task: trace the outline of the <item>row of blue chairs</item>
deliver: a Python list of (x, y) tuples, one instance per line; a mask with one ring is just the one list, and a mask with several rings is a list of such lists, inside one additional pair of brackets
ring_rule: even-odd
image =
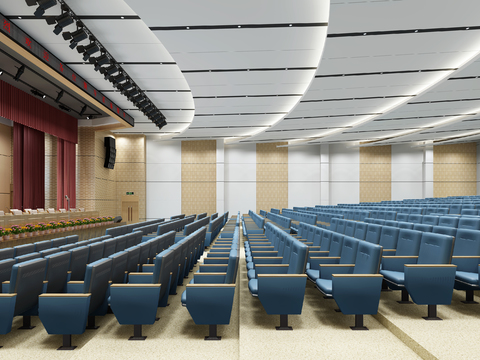
[(265, 218), (260, 215), (257, 214), (251, 210), (249, 210), (248, 216), (243, 215), (242, 219), (243, 231), (244, 236), (248, 236), (250, 234), (263, 234), (264, 232)]
[(364, 219), (365, 222), (393, 226), (398, 226), (395, 224), (404, 223), (420, 224), (425, 225), (424, 230), (420, 228), (418, 229), (424, 231), (431, 231), (431, 227), (436, 226), (441, 226), (455, 228), (466, 228), (478, 230), (480, 229), (480, 217), (468, 216), (448, 216), (420, 215), (414, 214), (402, 216), (404, 214), (398, 214), (396, 221), (368, 218)]

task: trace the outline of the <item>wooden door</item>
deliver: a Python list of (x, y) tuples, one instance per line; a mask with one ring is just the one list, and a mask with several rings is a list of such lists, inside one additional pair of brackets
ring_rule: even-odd
[(132, 195), (123, 195), (122, 198), (122, 220), (129, 224), (139, 222), (139, 203), (138, 196)]

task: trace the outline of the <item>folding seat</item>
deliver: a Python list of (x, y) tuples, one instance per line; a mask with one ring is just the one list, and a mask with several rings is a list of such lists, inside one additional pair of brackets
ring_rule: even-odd
[(51, 240), (52, 246), (50, 247), (54, 248), (59, 247), (63, 245), (67, 245), (65, 236), (60, 238), (53, 239)]
[(458, 228), (477, 230), (480, 230), (480, 217), (476, 218), (466, 217), (460, 217), (458, 224)]
[(345, 223), (345, 228), (344, 233), (346, 236), (350, 236), (353, 237), (355, 232), (355, 230), (356, 222), (347, 220)]
[(35, 251), (35, 244), (24, 244), (26, 245), (22, 245), (16, 246), (14, 248), (14, 257), (16, 257), (32, 253)]
[(440, 216), (439, 219), (438, 226), (442, 226), (451, 227), (457, 228), (458, 226), (459, 219), (458, 217), (444, 216)]
[(398, 223), (398, 227), (401, 228), (409, 229), (413, 229), (414, 224), (413, 223), (405, 222), (401, 222), (399, 221)]
[(22, 325), (21, 329), (34, 328), (29, 325), (31, 311), (36, 309), (38, 302), (38, 296), (43, 292), (46, 263), (46, 259), (36, 259), (12, 265), (10, 280), (2, 283), (2, 293), (0, 297), (0, 334), (6, 334), (11, 331), (12, 324), (14, 316), (24, 316), (24, 324), (29, 326), (23, 327)]
[(90, 247), (84, 246), (81, 247), (78, 247), (70, 250), (71, 256), (69, 274), (68, 281), (83, 281), (84, 279), (85, 271), (88, 261)]
[(354, 220), (355, 215), (355, 211), (351, 210), (347, 212), (346, 219), (353, 220)]
[(397, 246), (398, 237), (400, 230), (399, 228), (391, 227), (387, 226), (383, 226), (381, 230), (379, 243), (378, 244), (382, 246), (384, 254), (388, 251), (395, 251), (395, 250)]
[(368, 224), (367, 229), (367, 231), (365, 237), (365, 241), (376, 244), (379, 244), (381, 232), (383, 227), (377, 224)]
[(386, 220), (384, 225), (387, 226), (394, 227), (398, 227), (398, 223), (397, 221), (387, 220)]
[(418, 223), (421, 224), (422, 222), (422, 215), (416, 214), (410, 214), (408, 217), (408, 222), (414, 223)]
[(358, 221), (363, 221), (363, 219), (361, 219), (362, 212), (358, 210), (356, 210), (355, 212), (354, 210), (354, 215), (353, 220)]
[(316, 280), (316, 286), (325, 296), (334, 298), (342, 313), (348, 315), (355, 315), (355, 325), (351, 330), (368, 330), (363, 325), (363, 314), (377, 314), (381, 291), (382, 277), (378, 273), (382, 252), (382, 246), (360, 241), (353, 260), (350, 264), (338, 265), (335, 266), (329, 265), (322, 266), (321, 278)]
[(438, 319), (436, 315), (436, 305), (447, 305), (451, 303), (455, 278), (456, 265), (451, 265), (454, 238), (446, 235), (424, 232), (422, 235), (418, 257), (413, 256), (405, 257), (396, 256), (389, 259), (384, 257), (381, 271), (380, 272), (388, 283), (389, 287), (395, 290), (402, 290), (402, 303), (408, 302), (408, 294), (410, 294), (415, 303), (421, 305), (428, 305), (428, 315), (425, 319), (431, 320)]
[(343, 234), (344, 234), (345, 230), (345, 220), (343, 219), (339, 219), (337, 222), (337, 226), (335, 231), (338, 233)]
[(438, 214), (447, 215), (449, 212), (449, 208), (447, 207), (437, 207), (435, 213)]
[[(330, 240), (330, 246), (329, 250), (324, 250), (312, 252), (309, 257), (310, 267), (306, 272), (307, 276), (311, 281), (315, 281), (320, 275), (320, 264), (324, 263), (330, 260), (325, 260), (326, 258), (339, 259), (342, 251), (343, 243), (344, 239), (344, 235), (337, 233), (332, 233)], [(316, 256), (310, 256), (314, 254)], [(336, 260), (331, 260), (332, 262)]]
[(460, 214), (462, 209), (462, 205), (460, 204), (454, 204), (456, 203), (450, 205), (449, 215), (450, 214)]
[(381, 219), (375, 219), (374, 218), (373, 223), (379, 225), (383, 225), (385, 224), (385, 220)]
[(415, 222), (413, 229), (416, 230), (426, 232), (431, 232), (433, 230), (433, 226), (431, 225), (416, 223)]
[(78, 243), (79, 239), (79, 236), (77, 235), (69, 235), (71, 236), (67, 236), (65, 237), (66, 245), (68, 245)]
[(108, 239), (110, 240), (105, 240), (103, 241), (104, 245), (103, 256), (101, 257), (109, 257), (109, 256), (114, 254), (115, 253), (116, 245), (116, 239)]
[(375, 219), (371, 218), (365, 218), (364, 221), (366, 223), (371, 223), (373, 224)]
[(68, 272), (70, 265), (71, 254), (67, 251), (63, 251), (50, 255), (44, 257), (47, 261), (45, 274), (46, 288), (44, 292), (49, 293), (57, 293), (64, 292), (65, 288), (67, 282)]
[(479, 277), (480, 251), (480, 231), (476, 230), (458, 228), (456, 236), (454, 248), (453, 252), (452, 263), (457, 265), (455, 288), (456, 290), (466, 290), (466, 300), (462, 302), (469, 304), (475, 304), (474, 297), (474, 290), (479, 290)]
[(139, 271), (138, 266), (140, 264), (139, 260), (139, 256), (141, 251), (141, 245), (138, 245), (124, 250), (128, 253), (127, 260), (126, 270), (129, 274), (131, 272), (135, 272)]
[(386, 211), (385, 214), (385, 220), (390, 220), (395, 221), (396, 219), (396, 215), (398, 214), (394, 211)]
[(89, 245), (88, 244), (89, 252), (88, 259), (88, 263), (92, 263), (103, 258), (104, 246), (105, 245), (103, 242), (100, 242)]
[(374, 210), (370, 212), (370, 217), (374, 219), (375, 219), (379, 218), (378, 213), (378, 211)]
[(52, 248), (52, 242), (49, 240), (45, 240), (47, 241), (43, 241), (34, 243), (35, 247), (35, 252), (38, 252)]
[(359, 222), (356, 224), (355, 231), (355, 232), (353, 236), (354, 238), (362, 240), (365, 240), (366, 235), (367, 231), (368, 224), (363, 222)]
[(451, 236), (456, 237), (457, 229), (457, 228), (448, 227), (440, 226), (433, 226), (432, 233), (436, 233), (443, 234)]
[(63, 335), (63, 346), (58, 349), (65, 350), (72, 350), (76, 347), (71, 345), (71, 334), (82, 334), (86, 328), (97, 328), (95, 325), (95, 316), (102, 316), (106, 314), (107, 310), (107, 304), (105, 301), (105, 295), (107, 291), (110, 278), (112, 259), (102, 259), (95, 262), (88, 264), (85, 271), (84, 281), (73, 283), (67, 283), (67, 293), (40, 294), (39, 299), (39, 316), (42, 323), (49, 334), (59, 334)]
[[(400, 257), (405, 256), (418, 256), (420, 246), (421, 238), (423, 233), (420, 231), (409, 229), (400, 229), (398, 235), (396, 247), (395, 249), (383, 249), (383, 257), (390, 261), (390, 266), (391, 266), (393, 259), (397, 259), (392, 256)], [(403, 270), (402, 258), (398, 261), (401, 263), (399, 268)]]
[(16, 263), (20, 263), (28, 261), (35, 259), (41, 258), (41, 257), (40, 253), (35, 252), (15, 257)]
[(46, 250), (40, 251), (40, 255), (41, 257), (45, 257), (59, 252), (64, 251), (59, 248), (51, 248)]
[(412, 207), (411, 209), (410, 207), (410, 211), (409, 214), (415, 214), (422, 215), (423, 213), (423, 208), (416, 207)]
[(67, 251), (77, 247), (78, 246), (77, 243), (73, 243), (75, 244), (64, 245), (60, 247), (59, 246), (60, 251)]
[[(11, 273), (12, 267), (16, 262), (16, 260), (12, 258), (13, 259), (8, 259), (0, 260), (0, 284), (1, 284), (6, 281), (10, 280)], [(1, 287), (0, 289), (0, 294), (1, 292)]]
[(9, 259), (13, 259), (15, 251), (15, 249), (13, 248), (3, 248), (5, 249), (0, 249), (0, 261), (3, 260)]
[(425, 224), (434, 226), (438, 225), (439, 218), (438, 216), (424, 215), (422, 219), (422, 224)]
[(465, 210), (475, 209), (475, 205), (471, 204), (462, 204), (462, 211)]
[(306, 282), (305, 268), (308, 251), (308, 247), (299, 241), (293, 240), (293, 243), (289, 263), (287, 267), (277, 266), (270, 267), (264, 272), (257, 274), (257, 278), (249, 280), (249, 290), (253, 297), (257, 295), (268, 315), (280, 315), (280, 326), (276, 328), (279, 330), (292, 330), (288, 325), (288, 314), (301, 314), (304, 298)]
[(407, 222), (408, 220), (408, 216), (410, 215), (403, 213), (397, 213), (396, 221), (401, 222)]

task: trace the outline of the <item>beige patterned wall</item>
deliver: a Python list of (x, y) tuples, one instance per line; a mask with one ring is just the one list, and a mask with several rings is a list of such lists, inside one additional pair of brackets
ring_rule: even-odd
[(434, 197), (476, 195), (476, 183), (477, 179), (476, 172), (477, 152), (476, 147), (476, 143), (468, 143), (464, 144), (440, 145), (433, 147), (433, 170), (434, 180), (433, 187)]
[(78, 127), (78, 142), (76, 152), (76, 208), (85, 208), (86, 211), (91, 211), (95, 210), (95, 132), (93, 127)]
[(391, 145), (384, 146), (362, 147), (360, 149), (360, 187), (359, 202), (376, 202), (384, 200), (391, 200)]
[(8, 211), (10, 208), (10, 185), (11, 185), (13, 176), (12, 171), (12, 158), (13, 160), (12, 151), (12, 127), (0, 124), (0, 192), (0, 211)]
[(112, 133), (108, 131), (97, 131), (95, 134), (95, 200), (95, 210), (99, 211), (100, 216), (115, 216), (120, 214), (117, 211), (117, 193), (116, 178), (117, 166), (113, 169), (108, 169), (104, 167), (104, 165), (106, 150), (104, 144), (104, 137), (108, 136), (112, 136)]
[(45, 202), (44, 209), (52, 208), (57, 209), (57, 137), (49, 134), (45, 133)]
[(182, 213), (187, 214), (197, 214), (206, 212), (210, 215), (216, 212), (216, 140), (206, 140), (202, 141), (182, 141), (181, 150), (181, 157), (182, 161), (181, 172), (182, 183), (181, 188), (182, 206)]
[(126, 192), (134, 192), (134, 195), (139, 195), (139, 221), (146, 221), (146, 151), (145, 142), (146, 140), (144, 135), (119, 135), (115, 135), (116, 141), (116, 161), (115, 165), (116, 177), (116, 192), (117, 204), (116, 213), (121, 215), (121, 201), (122, 195), (126, 195)]
[(288, 208), (288, 147), (276, 147), (279, 145), (287, 145), (286, 141), (277, 143), (256, 144), (256, 210), (258, 214), (260, 210), (270, 211), (271, 208)]

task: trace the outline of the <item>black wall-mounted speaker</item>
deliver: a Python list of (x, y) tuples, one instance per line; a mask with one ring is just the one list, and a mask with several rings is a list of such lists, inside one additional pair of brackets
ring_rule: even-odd
[(104, 140), (104, 145), (106, 149), (106, 151), (104, 167), (110, 169), (114, 169), (114, 166), (116, 157), (115, 138), (111, 137), (105, 137)]

